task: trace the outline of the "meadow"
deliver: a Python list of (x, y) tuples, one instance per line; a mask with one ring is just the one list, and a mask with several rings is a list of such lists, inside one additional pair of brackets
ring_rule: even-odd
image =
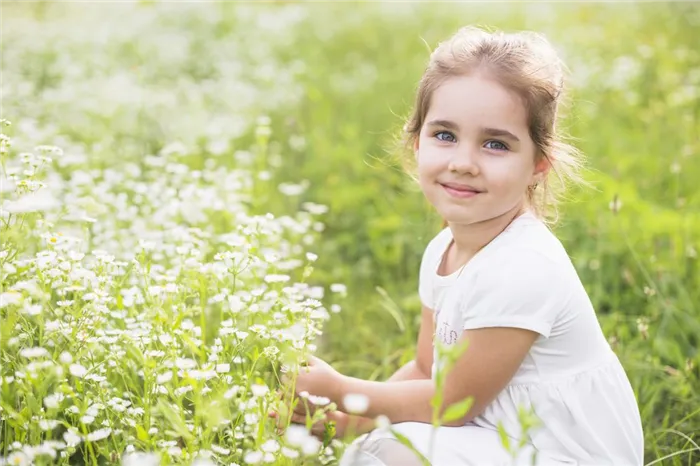
[(542, 31), (557, 45), (572, 75), (564, 129), (587, 158), (586, 185), (570, 190), (555, 231), (566, 247), (597, 310), (603, 330), (628, 373), (638, 400), (645, 432), (645, 465), (700, 465), (700, 152), (700, 8), (694, 3), (475, 3), (111, 2), (2, 2), (0, 225), (0, 464), (334, 464), (344, 447), (340, 440), (316, 439), (301, 428), (280, 436), (267, 412), (278, 405), (279, 369), (316, 353), (347, 375), (383, 380), (413, 357), (421, 311), (416, 282), (423, 248), (442, 225), (400, 164), (405, 154), (395, 145), (431, 48), (465, 24)]

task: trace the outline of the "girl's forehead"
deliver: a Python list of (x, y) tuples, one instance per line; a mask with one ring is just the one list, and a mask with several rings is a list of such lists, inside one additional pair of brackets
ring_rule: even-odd
[(527, 128), (527, 112), (520, 97), (513, 91), (493, 80), (476, 76), (462, 76), (451, 78), (442, 83), (433, 93), (425, 121), (430, 121), (436, 119), (453, 121), (459, 125), (476, 124), (489, 127), (507, 127), (513, 129), (520, 127), (521, 131)]

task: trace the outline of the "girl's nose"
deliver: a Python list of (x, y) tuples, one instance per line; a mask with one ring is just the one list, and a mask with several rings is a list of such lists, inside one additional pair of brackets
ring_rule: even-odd
[(448, 164), (448, 171), (460, 174), (468, 174), (474, 176), (479, 175), (478, 156), (478, 150), (463, 148), (457, 148), (454, 152)]

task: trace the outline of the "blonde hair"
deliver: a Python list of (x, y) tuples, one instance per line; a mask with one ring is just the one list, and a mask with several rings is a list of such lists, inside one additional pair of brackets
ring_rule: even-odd
[[(448, 40), (441, 43), (432, 53), (427, 67), (420, 81), (412, 114), (404, 126), (401, 141), (405, 148), (412, 148), (419, 136), (429, 109), (433, 92), (448, 78), (478, 73), (487, 75), (520, 96), (527, 112), (529, 134), (536, 147), (536, 163), (545, 157), (551, 165), (550, 172), (535, 189), (527, 189), (527, 201), (537, 216), (553, 224), (558, 218), (557, 206), (568, 182), (581, 182), (582, 154), (574, 147), (564, 142), (559, 130), (560, 106), (563, 98), (565, 66), (550, 43), (542, 34), (526, 31), (514, 33), (490, 32), (477, 27), (469, 26), (461, 29)], [(404, 159), (410, 172), (414, 171), (413, 157)]]

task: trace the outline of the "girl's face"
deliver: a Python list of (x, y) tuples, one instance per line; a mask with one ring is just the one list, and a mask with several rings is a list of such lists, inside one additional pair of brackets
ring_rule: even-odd
[(546, 169), (546, 163), (535, 164), (535, 146), (529, 135), (526, 109), (517, 95), (495, 81), (477, 76), (462, 76), (448, 79), (433, 92), (431, 104), (415, 146), (420, 186), (427, 198), (445, 220), (453, 224), (469, 224), (490, 220), (524, 205), (528, 186), (539, 180)]

